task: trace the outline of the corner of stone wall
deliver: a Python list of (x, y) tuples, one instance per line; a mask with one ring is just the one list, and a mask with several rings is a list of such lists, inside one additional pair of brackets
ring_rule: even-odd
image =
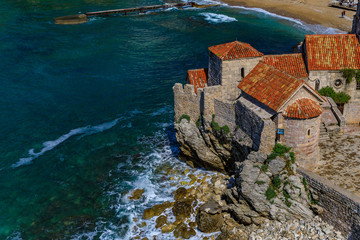
[(360, 239), (360, 197), (351, 193), (344, 189), (331, 183), (326, 179), (311, 171), (300, 168), (296, 171), (305, 178), (307, 186), (309, 187), (314, 198), (318, 201), (318, 205), (324, 209), (319, 215), (324, 221), (334, 226), (338, 230), (342, 232), (348, 239), (355, 240)]
[(189, 84), (183, 85), (179, 83), (177, 83), (173, 86), (174, 98), (174, 117), (176, 122), (182, 115), (188, 115), (192, 121), (196, 122), (200, 114), (201, 108), (200, 108), (203, 91), (202, 89), (198, 89), (197, 95), (194, 90), (194, 86)]

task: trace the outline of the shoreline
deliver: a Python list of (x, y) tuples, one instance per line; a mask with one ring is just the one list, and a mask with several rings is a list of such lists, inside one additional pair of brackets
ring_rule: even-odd
[(282, 0), (250, 0), (246, 1), (242, 0), (222, 0), (222, 2), (231, 6), (239, 6), (251, 8), (260, 8), (270, 12), (281, 16), (288, 17), (300, 20), (308, 24), (316, 24), (331, 28), (342, 30), (340, 31), (350, 32), (352, 27), (352, 19), (355, 12), (351, 11), (346, 11), (346, 14), (344, 18), (340, 18), (343, 9), (328, 7), (328, 3), (331, 1), (323, 0), (314, 1), (308, 0), (287, 0), (285, 4)]

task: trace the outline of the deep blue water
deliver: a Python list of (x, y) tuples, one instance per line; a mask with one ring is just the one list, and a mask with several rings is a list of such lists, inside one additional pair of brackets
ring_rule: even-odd
[[(145, 14), (140, 16), (96, 18), (85, 24), (68, 26), (55, 25), (51, 18), (87, 11), (158, 4), (163, 2), (155, 0), (61, 0), (5, 0), (0, 2), (0, 50), (1, 54), (0, 71), (0, 239), (127, 239), (136, 234), (132, 232), (133, 217), (139, 217), (145, 207), (170, 197), (171, 187), (166, 187), (167, 181), (164, 174), (169, 169), (185, 169), (185, 165), (177, 159), (177, 149), (172, 125), (173, 117), (173, 102), (172, 85), (177, 82), (184, 82), (187, 70), (207, 66), (207, 48), (212, 45), (237, 40), (249, 43), (263, 53), (268, 54), (291, 52), (291, 47), (303, 39), (306, 34), (320, 29), (254, 11), (223, 6), (207, 9), (170, 10), (164, 13)], [(145, 198), (137, 202), (128, 202), (125, 193), (140, 186), (146, 189)]]

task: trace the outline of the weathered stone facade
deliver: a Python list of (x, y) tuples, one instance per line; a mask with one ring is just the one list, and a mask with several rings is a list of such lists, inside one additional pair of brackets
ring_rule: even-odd
[(319, 140), (321, 117), (316, 117), (316, 118), (300, 120), (296, 119), (290, 119), (285, 117), (283, 121), (284, 131), (283, 140), (286, 145), (292, 147), (295, 153), (300, 166), (311, 170), (316, 167), (317, 161), (320, 157)]

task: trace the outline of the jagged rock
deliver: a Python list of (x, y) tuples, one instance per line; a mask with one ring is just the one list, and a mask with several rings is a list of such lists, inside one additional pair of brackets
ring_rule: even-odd
[(224, 222), (224, 219), (222, 213), (222, 208), (218, 203), (213, 200), (210, 200), (199, 208), (196, 218), (196, 220), (199, 230), (206, 233), (216, 232), (220, 230)]
[(136, 191), (135, 189), (130, 197), (129, 195), (129, 199), (133, 200), (137, 200), (140, 199), (145, 191), (144, 189), (136, 189)]
[(182, 224), (177, 225), (173, 233), (176, 238), (178, 238), (180, 237), (184, 239), (188, 239), (192, 236), (195, 236), (196, 234), (195, 230), (193, 228), (189, 227), (184, 223), (180, 223)]
[(182, 219), (190, 217), (191, 213), (193, 213), (194, 209), (192, 209), (196, 206), (197, 202), (194, 198), (190, 198), (186, 199), (182, 199), (175, 201), (172, 211), (176, 219)]
[(159, 216), (156, 220), (156, 228), (159, 228), (166, 224), (167, 224), (167, 217), (163, 215)]
[(151, 219), (154, 215), (155, 214), (153, 210), (151, 209), (145, 209), (144, 213), (143, 214), (143, 219), (147, 220), (145, 219)]
[[(223, 162), (219, 156), (217, 156), (215, 149), (207, 145), (198, 128), (194, 122), (184, 119), (179, 123), (175, 123), (176, 136), (180, 146), (182, 156), (186, 158), (188, 164), (194, 166), (201, 166), (211, 170), (216, 170), (221, 172), (225, 172), (225, 167)], [(216, 138), (212, 139), (212, 140), (216, 140)], [(211, 140), (207, 141), (211, 142)]]
[(276, 157), (276, 158), (270, 161), (268, 165), (269, 166), (268, 169), (272, 174), (272, 175), (276, 175), (280, 174), (280, 172), (284, 169), (285, 165), (286, 165), (284, 160), (279, 157)]

